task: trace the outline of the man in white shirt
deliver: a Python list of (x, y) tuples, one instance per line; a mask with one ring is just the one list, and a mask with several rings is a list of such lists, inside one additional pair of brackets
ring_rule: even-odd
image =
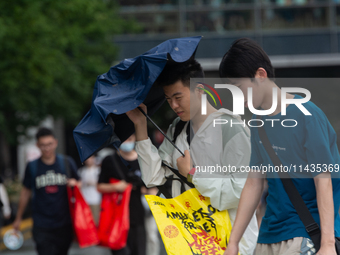
[[(207, 115), (201, 115), (201, 97), (203, 93), (203, 84), (197, 84), (195, 88), (190, 88), (190, 78), (203, 78), (204, 74), (200, 64), (192, 59), (184, 63), (167, 64), (155, 83), (163, 88), (167, 100), (171, 108), (180, 116), (174, 120), (167, 132), (170, 139), (174, 139), (174, 133), (177, 125), (183, 126), (175, 140), (175, 144), (181, 151), (185, 151), (185, 158), (165, 139), (158, 151), (148, 138), (146, 118), (137, 108), (126, 113), (135, 125), (136, 135), (136, 150), (139, 156), (139, 163), (141, 167), (143, 181), (149, 187), (163, 185), (167, 177), (174, 174), (167, 167), (161, 166), (163, 161), (175, 168), (179, 169), (180, 174), (189, 178), (202, 195), (210, 198), (212, 206), (219, 210), (228, 210), (233, 225), (235, 218), (241, 192), (246, 180), (246, 175), (242, 173), (218, 173), (211, 175), (201, 172), (193, 172), (191, 161), (197, 166), (222, 166), (233, 165), (238, 169), (249, 164), (250, 156), (250, 149), (249, 130), (240, 125), (236, 125), (231, 128), (226, 125), (213, 126), (213, 119), (219, 118), (236, 120), (230, 111), (223, 109), (217, 110), (207, 103)], [(258, 231), (255, 214), (240, 243), (240, 255), (251, 255), (255, 247)], [(184, 185), (185, 189), (190, 189), (187, 185), (175, 180), (172, 184), (172, 193), (174, 197), (180, 195)], [(189, 151), (189, 141), (186, 132), (190, 120), (194, 135), (190, 145), (190, 154)], [(146, 112), (146, 105), (139, 105)]]

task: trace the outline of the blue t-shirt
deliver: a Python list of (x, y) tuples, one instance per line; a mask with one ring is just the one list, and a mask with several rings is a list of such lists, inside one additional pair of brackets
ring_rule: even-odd
[[(286, 116), (282, 116), (281, 113), (274, 116), (265, 116), (261, 118), (264, 120), (264, 127), (268, 137), (274, 149), (284, 166), (290, 168), (290, 174), (296, 187), (306, 204), (314, 219), (320, 226), (320, 222), (317, 205), (316, 196), (316, 190), (313, 177), (321, 173), (317, 166), (329, 168), (337, 164), (338, 168), (340, 163), (340, 157), (336, 142), (337, 140), (336, 134), (324, 113), (314, 104), (310, 101), (302, 105), (313, 115), (311, 116), (305, 116), (296, 106), (291, 104), (287, 108)], [(267, 208), (261, 224), (258, 243), (276, 243), (296, 237), (305, 237), (310, 238), (304, 226), (290, 200), (277, 173), (267, 173), (268, 187)], [(259, 137), (258, 129), (254, 127), (251, 130), (251, 145), (252, 149), (250, 166), (273, 165)], [(335, 236), (340, 237), (340, 220), (338, 211), (340, 203), (340, 184), (339, 173), (332, 172), (332, 178), (335, 220)], [(296, 127), (282, 127), (281, 122), (287, 119), (293, 119), (297, 121)], [(282, 124), (292, 126), (296, 123), (292, 121), (286, 121)], [(311, 172), (314, 163), (315, 172)], [(259, 119), (259, 116), (253, 116), (253, 118)], [(296, 94), (295, 98), (302, 98)], [(280, 121), (272, 121), (276, 119)]]
[[(41, 228), (50, 229), (59, 228), (71, 224), (70, 212), (69, 208), (67, 191), (66, 186), (68, 177), (65, 169), (62, 169), (58, 161), (51, 165), (47, 165), (42, 162), (40, 158), (39, 158), (36, 163), (37, 164), (35, 177), (32, 176), (32, 170), (30, 170), (33, 162), (28, 163), (25, 172), (25, 176), (23, 181), (23, 185), (32, 191), (33, 196), (32, 201), (32, 213), (34, 226)], [(71, 178), (79, 179), (77, 173), (77, 168), (75, 162), (69, 157), (67, 157)]]

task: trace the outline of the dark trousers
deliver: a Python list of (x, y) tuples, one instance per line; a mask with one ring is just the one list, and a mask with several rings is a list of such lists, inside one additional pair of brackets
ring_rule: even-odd
[(36, 245), (36, 249), (39, 255), (67, 255), (69, 249), (71, 245), (73, 238), (73, 231), (72, 224), (64, 227), (53, 229), (45, 229), (34, 227), (32, 231), (34, 240)]
[(145, 226), (143, 225), (138, 225), (134, 226), (130, 226), (129, 233), (128, 232), (127, 246), (124, 248), (120, 250), (111, 250), (112, 254), (113, 255), (146, 255), (146, 237)]

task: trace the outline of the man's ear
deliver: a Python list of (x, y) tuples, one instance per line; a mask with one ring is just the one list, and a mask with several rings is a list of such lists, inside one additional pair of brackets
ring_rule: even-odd
[(196, 94), (197, 92), (200, 97), (202, 94), (204, 94), (203, 88), (204, 90), (204, 85), (200, 84), (197, 84), (195, 90)]
[(255, 78), (260, 79), (258, 80), (262, 81), (267, 78), (268, 78), (266, 70), (264, 68), (260, 67), (261, 68), (258, 68), (255, 74)]

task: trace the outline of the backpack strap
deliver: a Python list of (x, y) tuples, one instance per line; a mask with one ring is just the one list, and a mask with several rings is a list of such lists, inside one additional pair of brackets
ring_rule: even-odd
[(173, 138), (173, 143), (175, 143), (177, 139), (177, 138), (184, 128), (184, 127), (187, 122), (185, 122), (181, 120), (178, 120), (180, 121), (176, 124)]
[(37, 173), (38, 163), (38, 159), (35, 160), (30, 162), (29, 163), (29, 169), (31, 177), (32, 187), (35, 185), (35, 180)]
[(189, 145), (189, 147), (194, 136), (194, 132), (192, 127), (191, 122), (189, 122), (186, 129), (187, 139), (187, 141)]
[(31, 183), (32, 199), (34, 199), (35, 195), (35, 180), (37, 175), (38, 161), (40, 159), (35, 159), (37, 160), (34, 160), (28, 163), (28, 170), (30, 173), (31, 179)]
[(68, 157), (64, 155), (58, 154), (57, 153), (56, 158), (58, 163), (62, 171), (66, 174), (67, 178), (71, 178), (71, 174), (70, 163)]

